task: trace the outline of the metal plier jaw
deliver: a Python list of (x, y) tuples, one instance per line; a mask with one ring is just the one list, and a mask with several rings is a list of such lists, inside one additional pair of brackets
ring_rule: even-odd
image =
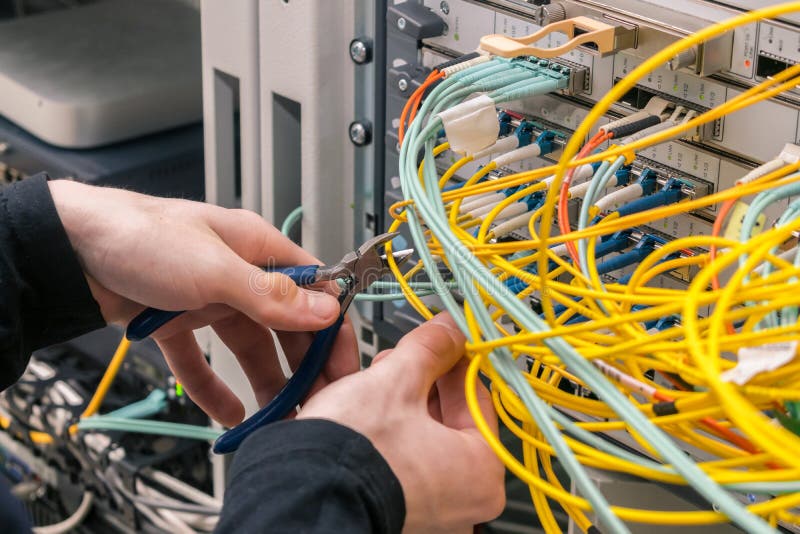
[[(318, 280), (326, 280), (341, 279), (345, 280), (345, 287), (339, 297), (342, 312), (346, 311), (355, 295), (366, 290), (370, 285), (390, 272), (386, 256), (379, 254), (378, 249), (399, 235), (399, 231), (377, 235), (363, 243), (357, 250), (349, 252), (336, 264), (320, 267), (317, 272)], [(397, 263), (401, 264), (411, 256), (414, 250), (402, 250), (392, 254)]]

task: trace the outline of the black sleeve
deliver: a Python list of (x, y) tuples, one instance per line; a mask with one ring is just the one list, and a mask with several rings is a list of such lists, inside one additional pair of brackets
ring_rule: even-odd
[(0, 189), (0, 303), (0, 390), (5, 389), (20, 377), (33, 350), (69, 339), (105, 325), (97, 304), (93, 299), (83, 272), (58, 215), (47, 185), (47, 175), (40, 174)]
[(329, 420), (306, 420), (280, 422), (260, 429), (245, 440), (233, 461), (221, 517), (216, 533), (253, 533), (257, 532), (298, 533), (337, 532), (342, 533), (400, 533), (405, 519), (405, 501), (400, 483), (387, 463), (367, 438), (348, 428)]

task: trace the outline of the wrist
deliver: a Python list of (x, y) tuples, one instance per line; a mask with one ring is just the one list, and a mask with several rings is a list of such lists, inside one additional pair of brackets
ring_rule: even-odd
[(86, 200), (88, 195), (95, 196), (96, 192), (86, 190), (90, 187), (83, 184), (69, 180), (49, 180), (47, 184), (58, 215), (86, 280), (92, 296), (99, 306), (104, 319), (107, 323), (120, 322), (124, 316), (124, 301), (105, 288), (87, 272), (85, 259), (81, 253), (90, 238), (90, 229), (94, 218), (87, 206)]
[(85, 237), (91, 213), (86, 209), (87, 204), (86, 197), (92, 193), (85, 191), (87, 186), (70, 180), (49, 180), (48, 186), (60, 220), (66, 232), (73, 249), (82, 265), (83, 261), (80, 252), (86, 239)]

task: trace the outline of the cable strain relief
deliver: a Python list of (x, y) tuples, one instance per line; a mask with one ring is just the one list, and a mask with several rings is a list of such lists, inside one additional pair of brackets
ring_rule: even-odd
[(660, 123), (660, 117), (652, 115), (624, 124), (613, 127), (604, 131), (615, 139), (623, 138), (645, 129), (656, 125)]
[(674, 401), (663, 402), (659, 402), (652, 405), (652, 410), (655, 415), (660, 417), (678, 414), (678, 410), (676, 406)]
[(475, 58), (481, 56), (477, 51), (473, 51), (473, 52), (465, 54), (459, 57), (446, 61), (435, 66), (434, 69), (441, 72), (445, 69), (463, 62), (468, 61)]
[(477, 65), (490, 61), (492, 58), (487, 54), (483, 54), (479, 52), (475, 52), (476, 56), (470, 59), (466, 60), (457, 61), (452, 65), (438, 69), (444, 73), (445, 77), (450, 76), (456, 73)]

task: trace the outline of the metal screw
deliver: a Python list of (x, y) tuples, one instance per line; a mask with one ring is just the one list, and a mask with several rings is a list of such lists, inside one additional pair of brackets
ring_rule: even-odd
[(440, 4), (440, 10), (441, 10), (443, 14), (448, 15), (450, 11), (450, 7), (449, 5), (446, 1), (442, 1)]
[(349, 137), (352, 143), (357, 146), (365, 146), (371, 142), (371, 125), (366, 121), (354, 121), (349, 126)]
[(349, 49), (350, 56), (353, 62), (357, 64), (364, 64), (370, 62), (372, 58), (372, 49), (370, 41), (365, 38), (356, 38), (350, 42)]
[(406, 79), (401, 77), (398, 81), (398, 88), (401, 92), (405, 92), (408, 88), (408, 83)]
[(397, 26), (401, 31), (405, 29), (406, 25), (406, 19), (402, 17), (399, 17), (397, 21)]

